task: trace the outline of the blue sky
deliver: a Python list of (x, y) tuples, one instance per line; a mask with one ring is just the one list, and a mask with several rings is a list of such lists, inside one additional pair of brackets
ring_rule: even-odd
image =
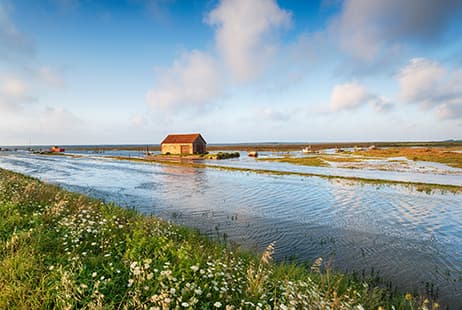
[(166, 134), (173, 132), (201, 132), (210, 143), (270, 141), (366, 141), (462, 139), (462, 1), (412, 0), (326, 0), (322, 1), (276, 0), (129, 0), (107, 1), (77, 0), (0, 0), (0, 145), (39, 144), (159, 143)]

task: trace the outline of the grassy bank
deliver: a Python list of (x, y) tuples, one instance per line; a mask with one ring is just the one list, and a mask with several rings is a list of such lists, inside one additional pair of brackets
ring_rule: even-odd
[(398, 309), (415, 309), (424, 302), (423, 298), (414, 298), (409, 294), (392, 294), (388, 291), (338, 273), (332, 273), (319, 258), (310, 268), (284, 264), (272, 264), (271, 259), (273, 248), (271, 244), (260, 257), (243, 253), (200, 235), (197, 231), (177, 226), (154, 217), (150, 217), (46, 184), (32, 178), (0, 169), (0, 280), (0, 309), (44, 309), (53, 308), (64, 309), (77, 308), (96, 309), (111, 308), (132, 309), (172, 309), (176, 308), (207, 309), (215, 308), (232, 309), (306, 308), (319, 309), (375, 309), (382, 307), (390, 310), (392, 304)]

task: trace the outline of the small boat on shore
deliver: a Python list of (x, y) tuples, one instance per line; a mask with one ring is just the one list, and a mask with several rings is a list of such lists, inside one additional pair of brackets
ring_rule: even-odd
[(250, 151), (249, 153), (248, 151), (248, 156), (251, 157), (258, 157), (258, 152), (256, 151)]
[(53, 153), (61, 153), (65, 152), (65, 149), (63, 148), (61, 148), (57, 146), (53, 146), (50, 148), (50, 152)]

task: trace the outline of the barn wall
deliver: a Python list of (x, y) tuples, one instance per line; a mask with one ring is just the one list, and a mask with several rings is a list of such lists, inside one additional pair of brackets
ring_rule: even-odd
[(198, 154), (202, 154), (206, 153), (206, 144), (202, 142), (196, 142), (198, 143), (194, 143), (193, 147), (194, 149), (194, 153)]
[[(206, 144), (201, 142), (197, 142), (197, 143), (182, 144), (170, 143), (172, 144), (165, 143), (161, 145), (161, 150), (162, 154), (170, 153), (171, 154), (202, 154), (206, 152)], [(183, 148), (183, 153), (182, 151)]]
[(187, 150), (182, 153), (184, 154), (192, 154), (192, 144), (190, 143), (188, 144), (162, 144), (161, 149), (162, 154), (170, 153), (171, 154), (181, 154), (182, 146), (184, 151), (185, 147), (186, 149)]

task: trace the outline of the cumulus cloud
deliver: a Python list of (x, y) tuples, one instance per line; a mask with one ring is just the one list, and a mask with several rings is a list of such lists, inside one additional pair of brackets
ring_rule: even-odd
[(277, 43), (274, 34), (274, 32), (291, 24), (291, 13), (280, 8), (275, 0), (222, 0), (217, 7), (210, 12), (206, 18), (206, 22), (215, 28), (215, 38), (217, 48), (234, 77), (239, 81), (247, 81), (254, 78), (263, 71), (277, 48)]
[(438, 117), (444, 119), (462, 118), (462, 70), (458, 69), (450, 71), (439, 63), (430, 59), (422, 58), (413, 58), (405, 67), (401, 69), (397, 77), (400, 87), (400, 94), (402, 99), (407, 102), (417, 104), (424, 109), (431, 109), (436, 108)]
[(166, 109), (171, 109), (180, 106), (187, 108), (195, 108), (202, 107), (212, 102), (223, 94), (222, 75), (216, 62), (211, 56), (206, 53), (195, 50), (194, 51), (185, 53), (168, 68), (160, 68), (156, 70), (156, 85), (154, 89), (148, 91), (147, 96), (147, 101), (149, 105), (155, 108)]
[(357, 82), (354, 82), (336, 85), (333, 89), (331, 95), (330, 102), (330, 106), (333, 111), (348, 110), (354, 109), (365, 105), (370, 104), (375, 110), (381, 111), (389, 109), (391, 105), (387, 99), (383, 97), (368, 92), (366, 88)]
[(422, 0), (418, 1), (408, 0), (344, 0), (341, 14), (334, 18), (330, 26), (330, 34), (338, 39), (340, 47), (355, 57), (366, 60), (371, 61), (386, 48), (389, 48), (404, 41), (410, 41), (422, 43), (431, 43), (439, 41), (445, 33), (449, 24), (461, 16), (462, 2), (458, 0), (449, 0), (442, 2), (438, 0)]

